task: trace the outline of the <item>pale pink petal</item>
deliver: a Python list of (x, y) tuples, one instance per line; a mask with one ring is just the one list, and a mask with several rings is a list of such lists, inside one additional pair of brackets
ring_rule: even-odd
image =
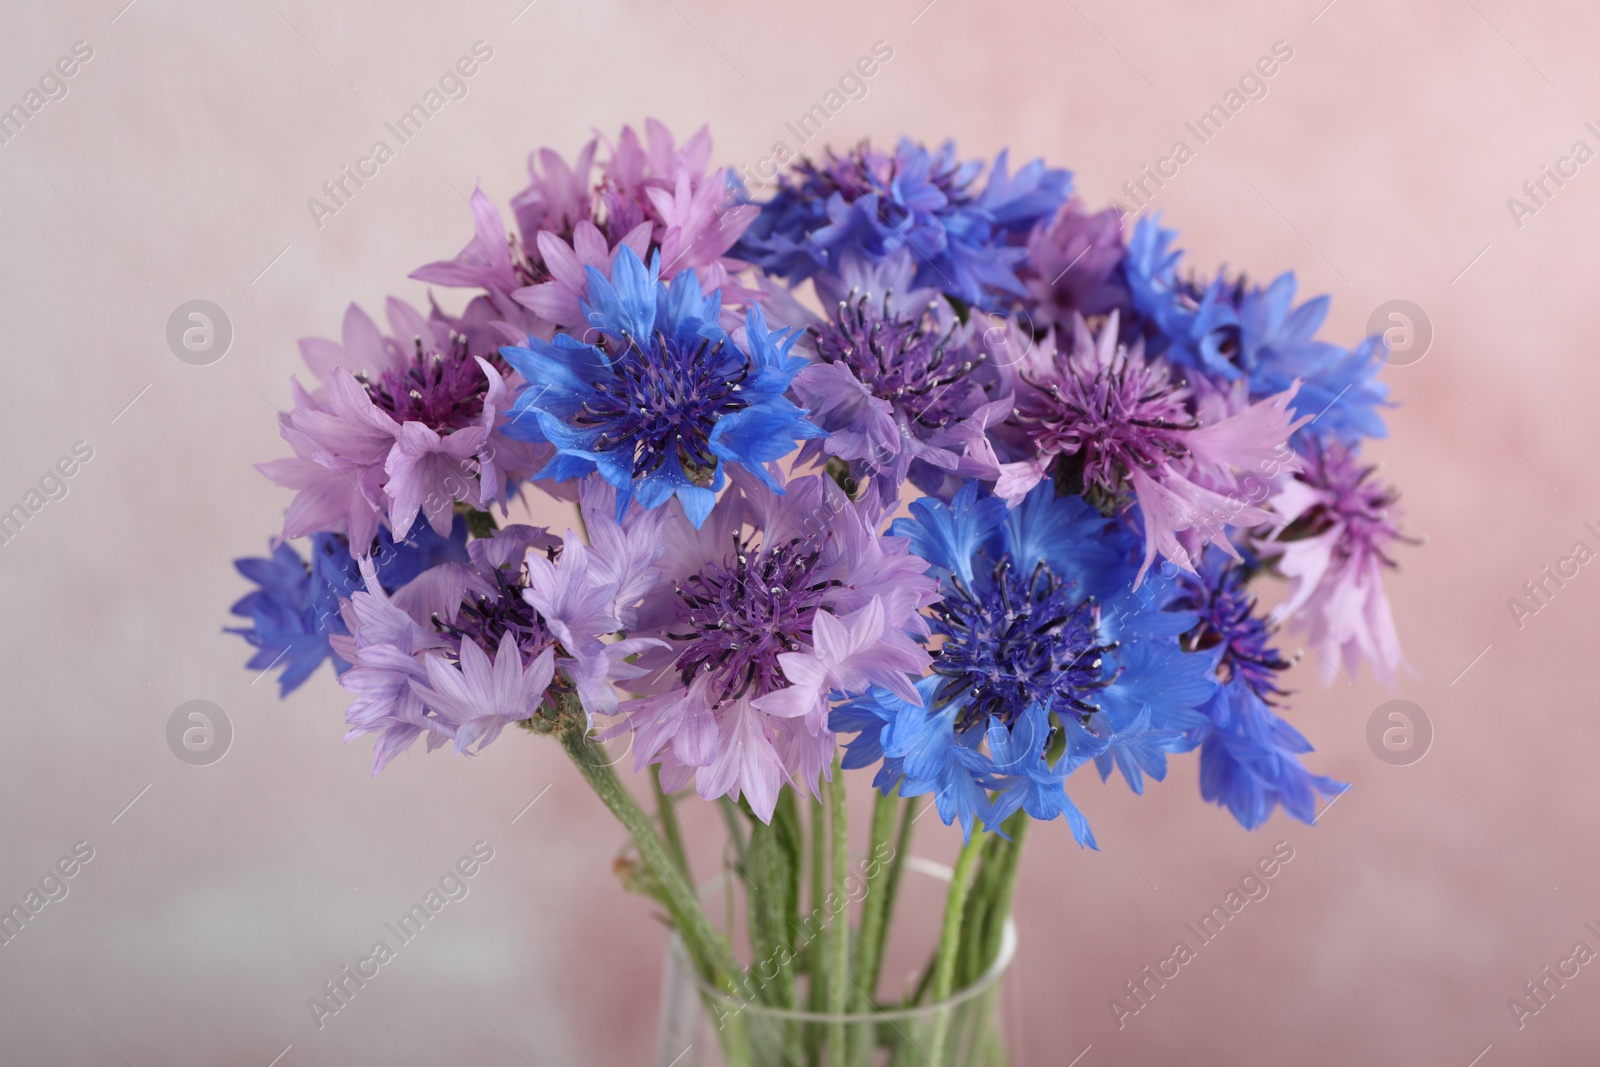
[(999, 475), (994, 488), (995, 495), (1005, 501), (1008, 506), (1015, 507), (1036, 486), (1046, 477), (1051, 457), (1037, 457), (1019, 462), (999, 464)]

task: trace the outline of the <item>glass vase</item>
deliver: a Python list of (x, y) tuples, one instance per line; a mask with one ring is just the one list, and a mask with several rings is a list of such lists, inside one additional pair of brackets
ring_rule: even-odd
[[(713, 988), (700, 977), (676, 933), (669, 938), (664, 962), (657, 1067), (1011, 1067), (1000, 1009), (1003, 984), (1016, 952), (1017, 938), (1014, 922), (1007, 918), (996, 959), (978, 980), (939, 1003), (878, 1003), (873, 1010), (837, 1015), (778, 1007), (762, 1002), (756, 994), (744, 997)], [(937, 923), (921, 922), (912, 938), (930, 955), (938, 940)], [(907, 868), (948, 881), (949, 868), (913, 859)]]

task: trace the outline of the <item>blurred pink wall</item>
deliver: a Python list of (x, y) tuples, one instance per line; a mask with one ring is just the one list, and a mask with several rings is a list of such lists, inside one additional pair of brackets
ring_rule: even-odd
[[(799, 2), (468, 0), (449, 4), (75, 0), (8, 5), (0, 17), (0, 106), (20, 100), (80, 40), (94, 53), (0, 153), (6, 416), (0, 422), (0, 506), (10, 507), (81, 440), (93, 455), (0, 554), (6, 626), (0, 901), (10, 904), (83, 840), (94, 855), (0, 956), (0, 1061), (22, 1064), (650, 1063), (661, 927), (609, 874), (621, 835), (550, 744), (512, 735), (475, 760), (413, 754), (370, 781), (367, 744), (341, 745), (343, 695), (326, 671), (286, 703), (243, 667), (245, 646), (218, 632), (243, 585), (228, 561), (263, 549), (289, 499), (250, 468), (281, 453), (273, 408), (288, 403), (298, 336), (336, 333), (345, 303), (424, 293), (403, 274), (464, 244), (473, 182), (504, 203), (537, 144), (572, 153), (589, 133), (658, 115), (684, 134), (709, 120), (720, 160), (753, 166), (875, 41), (894, 55), (825, 129), (825, 140), (954, 137), (967, 155), (1045, 156), (1076, 171), (1082, 196), (1103, 204), (1160, 157), (1278, 41), (1293, 50), (1266, 87), (1155, 196), (1197, 266), (1298, 272), (1304, 294), (1334, 294), (1326, 336), (1350, 344), (1386, 300), (1424, 308), (1434, 339), (1422, 361), (1393, 369), (1392, 441), (1374, 445), (1426, 546), (1408, 551), (1389, 588), (1415, 674), (1389, 694), (1365, 675), (1324, 688), (1308, 650), (1291, 718), (1319, 748), (1311, 762), (1354, 787), (1314, 828), (1280, 818), (1253, 835), (1199, 800), (1193, 758), (1141, 799), (1083, 776), (1072, 788), (1107, 847), (1081, 853), (1060, 825), (1036, 833), (1023, 869), (1013, 1007), (1023, 1064), (1332, 1064), (1566, 1065), (1594, 1059), (1600, 968), (1583, 967), (1519, 1030), (1506, 1003), (1600, 925), (1595, 702), (1600, 576), (1586, 567), (1535, 615), (1515, 622), (1506, 603), (1600, 521), (1595, 419), (1600, 162), (1584, 166), (1534, 214), (1515, 219), (1506, 202), (1600, 121), (1600, 11), (1588, 4), (1180, 3)], [(480, 840), (494, 849), (470, 890), (319, 1030), (305, 1003)], [(320, 228), (305, 203), (480, 39), (493, 51), (457, 99)], [(1280, 840), (1294, 851), (1270, 889), (1120, 1029), (1107, 1005)], [(166, 348), (168, 314), (191, 298), (215, 301), (233, 323), (232, 350), (214, 366), (187, 366)], [(235, 733), (226, 759), (200, 768), (174, 758), (165, 733), (174, 708), (197, 698), (224, 708)], [(1391, 697), (1419, 705), (1435, 735), (1425, 760), (1395, 767), (1368, 748), (1368, 718)], [(926, 819), (919, 850), (948, 855), (953, 835)], [(701, 860), (721, 837), (713, 811), (699, 808)]]

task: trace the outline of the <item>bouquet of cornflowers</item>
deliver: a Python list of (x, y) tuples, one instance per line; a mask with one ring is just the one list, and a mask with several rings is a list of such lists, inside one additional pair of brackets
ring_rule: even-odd
[[(1070, 173), (1035, 161), (1013, 172), (1003, 151), (990, 167), (907, 141), (795, 162), (765, 202), (754, 201), (727, 168), (713, 168), (705, 129), (681, 144), (656, 122), (587, 144), (572, 163), (547, 148), (529, 157), (530, 184), (510, 200), (515, 231), (481, 190), (471, 197), (475, 236), (456, 257), (417, 268), (409, 277), (473, 293), (455, 312), (389, 300), (382, 323), (351, 305), (339, 339), (300, 343), (311, 375), (279, 422), (292, 453), (259, 468), (295, 495), (270, 555), (236, 564), (257, 587), (234, 606), (259, 671), (279, 666), (285, 696), (328, 660), (351, 695), (346, 740), (374, 734), (374, 774), (415, 743), (476, 754), (511, 726), (556, 738), (632, 838), (627, 884), (659, 901), (719, 1023), (728, 1057), (762, 1063), (861, 1063), (882, 1043), (939, 1064), (957, 1055), (948, 1016), (915, 1040), (898, 1025), (845, 1033), (850, 1015), (943, 1004), (988, 973), (1000, 951), (1022, 844), (1031, 821), (1063, 818), (1080, 846), (1097, 847), (1065, 784), (1085, 764), (1141, 793), (1174, 755), (1199, 750), (1201, 795), (1253, 829), (1280, 807), (1304, 822), (1345, 786), (1302, 765), (1312, 745), (1283, 718), (1281, 623), (1320, 653), (1325, 681), (1366, 661), (1387, 680), (1403, 663), (1382, 581), (1399, 540), (1393, 493), (1360, 458), (1363, 438), (1383, 436), (1380, 337), (1347, 349), (1317, 338), (1328, 299), (1297, 303), (1293, 273), (1267, 283), (1184, 270), (1173, 231), (1074, 200)], [(885, 936), (923, 797), (963, 838), (936, 947), (921, 980), (901, 995), (880, 992)], [(737, 938), (709, 918), (683, 846), (674, 804), (688, 789), (724, 807), (749, 927)], [(576, 504), (581, 533), (509, 523), (510, 504), (532, 488)], [(846, 772), (861, 770), (876, 791), (865, 864), (853, 867), (845, 818)], [(627, 734), (657, 810), (649, 814), (619, 780), (599, 742)], [(728, 1003), (782, 1009), (776, 1035), (763, 1047)], [(1263, 573), (1293, 584), (1271, 614), (1257, 599)], [(967, 1036), (967, 1055), (999, 1055), (993, 1039)], [(807, 1010), (833, 1027), (801, 1033)]]

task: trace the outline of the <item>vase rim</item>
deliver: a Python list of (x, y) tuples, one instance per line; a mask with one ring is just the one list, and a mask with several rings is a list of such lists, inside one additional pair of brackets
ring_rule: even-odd
[[(768, 1017), (809, 1023), (858, 1024), (875, 1021), (924, 1018), (963, 1004), (996, 986), (1013, 963), (1018, 941), (1014, 919), (1008, 915), (1002, 930), (1001, 942), (994, 961), (977, 980), (940, 1001), (894, 1008), (876, 1009), (864, 1012), (828, 1013), (776, 1007), (745, 999), (712, 985), (703, 978), (690, 960), (677, 932), (671, 932), (669, 950), (700, 992), (740, 1012), (748, 1011)], [(953, 871), (949, 866), (915, 856), (908, 856), (905, 862), (908, 869), (946, 881), (953, 877)], [(700, 888), (702, 893), (723, 882), (725, 878), (718, 878)]]

